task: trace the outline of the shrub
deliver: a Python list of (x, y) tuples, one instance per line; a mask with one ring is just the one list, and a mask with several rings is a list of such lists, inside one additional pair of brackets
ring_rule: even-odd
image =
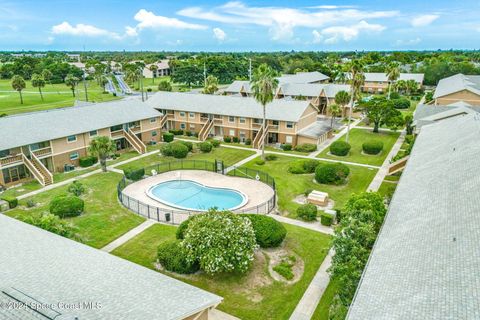
[(207, 153), (211, 152), (211, 151), (213, 147), (211, 143), (207, 141), (200, 143), (199, 146), (200, 151), (205, 152), (203, 153)]
[(265, 160), (261, 159), (259, 159), (255, 161), (255, 164), (258, 165), (264, 165), (265, 164)]
[(57, 216), (53, 214), (49, 213), (44, 213), (46, 214), (34, 215), (28, 216), (24, 221), (30, 224), (41, 228), (48, 231), (59, 235), (65, 237), (70, 238), (74, 237), (75, 232), (75, 228), (70, 225), (67, 221), (62, 220)]
[(167, 156), (172, 156), (176, 158), (184, 158), (188, 155), (189, 149), (189, 147), (183, 143), (176, 141), (178, 142), (174, 142), (166, 144), (161, 147), (161, 151), (162, 155)]
[(380, 141), (368, 141), (362, 144), (362, 146), (363, 152), (367, 154), (375, 155), (380, 153), (383, 149), (384, 144)]
[(257, 247), (255, 235), (251, 222), (248, 218), (226, 211), (219, 212), (214, 210), (208, 212), (197, 216), (190, 222), (182, 243), (183, 248), (186, 250), (187, 261), (191, 263), (198, 261), (200, 268), (208, 274), (212, 275), (225, 272), (246, 272), (252, 264), (254, 257), (254, 252)]
[(87, 157), (83, 157), (79, 158), (79, 163), (80, 167), (89, 167), (93, 165), (98, 162), (98, 158), (94, 156), (85, 156)]
[(287, 231), (285, 227), (281, 223), (274, 219), (270, 217), (265, 215), (255, 214), (247, 214), (243, 215), (251, 221), (254, 232), (255, 232), (256, 242), (259, 246), (263, 248), (278, 247), (283, 241), (286, 235)]
[(235, 143), (239, 143), (239, 141), (240, 141), (238, 137), (234, 136), (232, 139), (232, 142)]
[(300, 174), (311, 173), (315, 172), (315, 170), (319, 163), (318, 161), (310, 159), (303, 159), (299, 160), (291, 161), (289, 165), (288, 171), (293, 174)]
[(296, 260), (295, 256), (292, 256), (285, 258), (277, 265), (272, 268), (272, 269), (283, 277), (288, 280), (292, 280), (294, 277), (294, 273), (293, 275), (292, 269)]
[(409, 100), (405, 98), (402, 98), (394, 99), (392, 97), (394, 106), (397, 109), (408, 109), (410, 106), (410, 102)]
[(308, 188), (304, 191), (304, 196), (307, 197), (313, 190), (314, 189)]
[(180, 129), (178, 130), (169, 130), (169, 132), (175, 135), (183, 135), (184, 133), (184, 131)]
[(231, 137), (228, 136), (224, 136), (223, 138), (224, 142), (229, 143), (232, 141)]
[(176, 238), (183, 241), (185, 233), (189, 226), (189, 224), (195, 216), (193, 215), (186, 220), (181, 223), (178, 227), (176, 231)]
[(193, 143), (189, 141), (185, 141), (181, 140), (176, 142), (184, 145), (188, 148), (188, 152), (191, 152), (193, 149)]
[(69, 186), (67, 190), (69, 192), (76, 196), (79, 196), (83, 194), (85, 190), (85, 189), (81, 182), (74, 180)]
[(351, 148), (351, 145), (348, 143), (344, 141), (334, 141), (330, 146), (330, 153), (337, 156), (347, 156)]
[(58, 195), (51, 200), (49, 208), (49, 212), (61, 218), (79, 216), (84, 210), (84, 201), (78, 197), (70, 195)]
[(298, 208), (296, 212), (298, 217), (306, 221), (313, 221), (316, 219), (317, 215), (317, 208), (315, 205), (311, 204), (304, 204)]
[(3, 196), (1, 199), (5, 201), (9, 204), (9, 208), (12, 209), (16, 207), (17, 207), (18, 203), (18, 199), (16, 197), (10, 196)]
[(187, 258), (185, 251), (182, 247), (180, 241), (176, 240), (172, 240), (161, 243), (158, 248), (158, 252), (157, 257), (159, 262), (166, 270), (182, 274), (189, 274), (194, 273), (199, 270), (198, 262), (190, 262)]
[(211, 140), (210, 142), (214, 148), (216, 148), (220, 146), (221, 142), (218, 140)]
[(295, 149), (296, 151), (300, 152), (309, 153), (313, 152), (317, 150), (317, 145), (308, 143), (304, 143), (306, 144), (301, 144), (296, 146)]
[(252, 144), (252, 140), (250, 139), (246, 139), (245, 141), (245, 145), (251, 145)]
[(394, 91), (390, 93), (390, 99), (393, 100), (398, 99), (400, 98), (400, 94), (397, 92)]
[(32, 199), (28, 199), (30, 200), (27, 200), (26, 204), (28, 208), (32, 208), (36, 206), (36, 202)]
[(192, 136), (192, 132), (190, 131), (186, 131), (185, 134), (187, 137), (191, 137)]
[(327, 226), (331, 226), (333, 222), (333, 218), (332, 215), (323, 213), (325, 214), (321, 214), (321, 224)]
[(265, 157), (266, 161), (273, 161), (278, 159), (278, 156), (274, 154), (267, 154)]
[(315, 171), (315, 178), (318, 183), (331, 184), (337, 185), (344, 184), (350, 172), (349, 167), (341, 163), (328, 163), (326, 164), (319, 164)]
[(167, 142), (172, 142), (174, 139), (174, 134), (170, 132), (164, 132), (163, 135), (163, 141), (169, 143)]
[(123, 170), (124, 172), (125, 177), (130, 180), (135, 181), (142, 179), (145, 174), (145, 169), (143, 168), (139, 169), (135, 169), (127, 168)]
[(285, 151), (291, 151), (292, 149), (292, 145), (287, 143), (285, 144), (281, 144), (280, 148)]

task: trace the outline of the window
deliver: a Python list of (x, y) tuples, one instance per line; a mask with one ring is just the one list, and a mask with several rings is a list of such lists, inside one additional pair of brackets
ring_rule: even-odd
[(290, 144), (294, 141), (293, 140), (292, 136), (286, 136), (286, 143)]
[(45, 142), (35, 143), (30, 145), (30, 150), (33, 151), (49, 147), (50, 146), (50, 142), (48, 141), (43, 141)]
[(230, 129), (229, 131), (229, 135), (231, 136), (235, 136), (235, 130), (234, 129)]
[(286, 128), (291, 128), (289, 129), (293, 128), (294, 124), (293, 122), (286, 122)]
[(4, 150), (0, 150), (0, 158), (6, 157), (10, 155), (10, 150), (8, 149)]
[(75, 142), (77, 139), (76, 135), (72, 135), (67, 137), (67, 142)]
[(191, 118), (195, 118), (195, 113), (193, 112), (189, 112), (189, 117)]
[(245, 117), (241, 117), (240, 116), (239, 121), (241, 124), (245, 124), (246, 122), (246, 118)]
[(94, 131), (90, 131), (89, 134), (90, 137), (94, 137), (98, 135), (98, 131), (96, 130), (92, 130)]
[(195, 125), (193, 124), (189, 124), (189, 126), (190, 130), (194, 130), (195, 129)]
[(263, 120), (262, 119), (254, 118), (253, 121), (255, 124), (262, 124), (263, 122)]
[(180, 117), (185, 117), (185, 112), (181, 112), (179, 113)]
[(185, 123), (181, 123), (180, 125), (180, 129), (184, 130), (186, 128), (186, 124)]
[(141, 126), (140, 125), (140, 122), (138, 121), (134, 121), (136, 122), (132, 122), (128, 123), (128, 128), (137, 127)]
[(272, 125), (277, 125), (278, 127), (279, 121), (277, 120), (272, 120)]
[(150, 123), (153, 123), (157, 121), (157, 118), (155, 117), (151, 118), (150, 119)]
[(157, 131), (152, 131), (152, 137), (153, 137), (157, 136)]
[(110, 130), (112, 132), (120, 131), (123, 130), (123, 125), (119, 124), (121, 125), (116, 125), (111, 127)]
[(70, 160), (77, 160), (79, 157), (79, 153), (77, 152), (73, 152), (75, 153), (71, 153), (69, 157), (70, 157)]
[(228, 119), (229, 122), (231, 123), (235, 122), (235, 117), (233, 116), (229, 116)]

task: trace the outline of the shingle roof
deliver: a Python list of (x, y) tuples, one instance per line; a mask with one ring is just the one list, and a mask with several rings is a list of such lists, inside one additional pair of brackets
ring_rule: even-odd
[[(366, 72), (368, 73), (364, 73), (365, 78), (365, 82), (387, 82), (388, 78), (387, 73), (370, 73)], [(400, 73), (400, 77), (396, 80), (414, 80), (418, 83), (423, 83), (424, 78), (424, 74), (422, 73)], [(351, 76), (347, 73), (347, 78)]]
[[(2, 246), (0, 253), (0, 281), (2, 289), (17, 290), (44, 304), (93, 302), (101, 304), (101, 308), (86, 308), (74, 309), (56, 308), (62, 315), (59, 319), (73, 319), (74, 315), (81, 319), (182, 319), (190, 315), (221, 302), (220, 297), (154, 271), (107, 253), (59, 236), (0, 214), (0, 242)], [(4, 308), (0, 308), (0, 318), (5, 319), (10, 312)], [(0, 301), (5, 300), (4, 296), (0, 296)]]
[(419, 104), (416, 108), (414, 115), (413, 124), (418, 131), (425, 125), (430, 124), (437, 121), (455, 116), (475, 112), (480, 112), (480, 106), (472, 106), (470, 105), (466, 106), (454, 104), (448, 105), (429, 105)]
[(480, 96), (480, 76), (476, 75), (469, 75), (457, 74), (440, 80), (432, 97), (437, 98), (447, 95), (463, 90), (467, 90), (476, 94)]
[(123, 100), (102, 103), (37, 112), (16, 115), (0, 118), (0, 150), (26, 145), (86, 132), (115, 125), (146, 119), (157, 116), (159, 116), (159, 112), (137, 99), (127, 99)]
[[(234, 82), (229, 85), (225, 90), (224, 88), (224, 92), (235, 93), (239, 93), (242, 91), (247, 93), (251, 93), (250, 83), (249, 81), (239, 80), (235, 80)], [(243, 87), (243, 91), (242, 89)]]
[(329, 78), (328, 76), (317, 71), (313, 71), (315, 72), (299, 72), (295, 74), (285, 74), (280, 77), (278, 77), (279, 83), (311, 83), (328, 80)]
[(419, 135), (391, 202), (387, 216), (370, 257), (347, 318), (351, 320), (378, 319), (480, 319), (480, 205), (478, 190), (480, 183), (478, 160), (480, 156), (480, 114), (470, 114), (449, 119), (424, 127)]
[(330, 98), (335, 97), (336, 93), (343, 90), (349, 92), (351, 86), (343, 84), (322, 84), (312, 83), (302, 84), (290, 83), (280, 84), (279, 89), (282, 94), (290, 96), (304, 96), (315, 97), (320, 95), (323, 90), (326, 96)]
[[(176, 92), (157, 92), (147, 100), (147, 104), (154, 108), (191, 112), (217, 114), (219, 115), (255, 118), (263, 118), (262, 106), (253, 98), (249, 97), (243, 97), (225, 96), (202, 94), (192, 94)], [(289, 101), (282, 99), (274, 99), (271, 103), (267, 104), (266, 111), (266, 117), (271, 120), (290, 121), (297, 122), (304, 112), (310, 105), (308, 101)]]

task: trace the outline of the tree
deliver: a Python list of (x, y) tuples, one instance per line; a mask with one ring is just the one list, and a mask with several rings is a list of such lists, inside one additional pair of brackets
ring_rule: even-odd
[(344, 110), (346, 105), (348, 104), (350, 100), (350, 96), (349, 93), (343, 90), (338, 92), (337, 92), (335, 96), (335, 102), (336, 104), (341, 106), (342, 108), (342, 110)]
[(392, 63), (388, 65), (387, 70), (387, 77), (389, 82), (389, 86), (388, 99), (390, 99), (391, 89), (393, 84), (400, 76), (400, 72), (399, 67), (397, 63)]
[(204, 88), (203, 93), (208, 94), (214, 94), (218, 89), (218, 80), (215, 76), (211, 75), (209, 75), (206, 79), (205, 85)]
[(11, 84), (13, 89), (19, 92), (21, 105), (23, 102), (22, 90), (25, 89), (26, 85), (25, 81), (21, 76), (17, 75), (16, 75), (12, 77), (12, 79)]
[(350, 67), (350, 74), (351, 92), (350, 97), (349, 112), (346, 137), (345, 141), (348, 143), (352, 111), (354, 106), (355, 101), (358, 99), (360, 92), (362, 86), (363, 86), (365, 78), (363, 74), (364, 65), (362, 61), (358, 59), (354, 59), (356, 60), (352, 60)]
[[(255, 100), (261, 104), (263, 109), (263, 115), (262, 132), (266, 132), (267, 127), (266, 112), (266, 105), (273, 101), (274, 95), (278, 86), (278, 80), (276, 79), (277, 73), (271, 68), (266, 64), (261, 64), (255, 71), (252, 78), (251, 85), (253, 93)], [(265, 141), (263, 141), (262, 146), (262, 159), (265, 160)]]
[(107, 93), (106, 92), (105, 88), (106, 86), (109, 82), (106, 76), (104, 75), (102, 75), (99, 80), (99, 85), (102, 87), (103, 93)]
[(53, 84), (51, 82), (52, 77), (52, 73), (51, 71), (47, 69), (43, 69), (41, 74), (45, 81), (51, 83), (49, 84)]
[(116, 151), (116, 146), (113, 140), (106, 136), (98, 136), (91, 141), (88, 149), (90, 154), (98, 158), (103, 172), (107, 172), (106, 159)]
[(154, 84), (154, 80), (156, 77), (157, 73), (156, 73), (158, 70), (158, 65), (154, 64), (151, 64), (149, 67), (149, 69), (152, 73), (152, 84)]
[(331, 115), (331, 128), (333, 128), (333, 124), (335, 119), (338, 115), (341, 115), (341, 108), (336, 104), (332, 104), (328, 106), (328, 110)]
[(413, 118), (412, 114), (406, 114), (404, 118), (406, 129), (406, 133), (407, 135), (411, 135), (413, 132), (413, 125), (412, 127), (413, 122)]
[(370, 121), (374, 123), (374, 127), (373, 132), (378, 133), (379, 127), (384, 124), (389, 125), (396, 125), (396, 118), (402, 113), (395, 108), (392, 100), (388, 100), (384, 97), (375, 97), (370, 100), (361, 104), (360, 106), (364, 111), (367, 117)]
[(418, 88), (417, 82), (415, 80), (411, 79), (409, 80), (407, 80), (405, 85), (406, 89), (407, 95), (409, 95), (416, 92)]
[(165, 79), (166, 80), (161, 80), (158, 85), (158, 90), (161, 91), (172, 91), (172, 86), (171, 82)]
[(192, 263), (198, 261), (200, 268), (208, 274), (212, 275), (225, 272), (246, 272), (251, 265), (254, 258), (254, 251), (257, 247), (255, 233), (250, 219), (227, 211), (221, 211), (211, 210), (206, 213), (197, 216), (188, 223), (188, 227), (184, 234), (184, 239), (181, 246), (186, 250), (187, 260)]
[(397, 91), (405, 92), (407, 89), (407, 84), (405, 80), (398, 80), (395, 85)]
[(46, 82), (44, 78), (40, 75), (36, 73), (35, 72), (32, 76), (31, 80), (32, 86), (38, 88), (41, 98), (42, 102), (44, 100), (43, 97), (42, 88), (45, 87)]
[(79, 78), (76, 77), (71, 74), (70, 74), (66, 76), (65, 80), (65, 84), (71, 89), (73, 97), (75, 97), (75, 92), (76, 86), (77, 86), (79, 82)]

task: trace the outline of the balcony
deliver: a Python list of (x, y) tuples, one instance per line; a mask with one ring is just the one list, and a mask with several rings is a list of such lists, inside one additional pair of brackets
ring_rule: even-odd
[(111, 132), (111, 136), (113, 139), (117, 138), (124, 137), (124, 131), (122, 128), (121, 130), (113, 131)]
[(22, 154), (18, 154), (16, 155), (10, 155), (6, 157), (2, 158), (0, 158), (0, 167), (19, 163), (18, 164), (22, 163)]
[(222, 124), (223, 124), (223, 119), (221, 118), (214, 118), (213, 122), (214, 122), (215, 125)]
[(43, 157), (51, 155), (52, 153), (51, 147), (45, 147), (47, 148), (43, 148), (31, 151), (35, 156), (39, 158), (43, 158)]
[(255, 129), (260, 129), (262, 127), (262, 123), (252, 123), (252, 128)]

